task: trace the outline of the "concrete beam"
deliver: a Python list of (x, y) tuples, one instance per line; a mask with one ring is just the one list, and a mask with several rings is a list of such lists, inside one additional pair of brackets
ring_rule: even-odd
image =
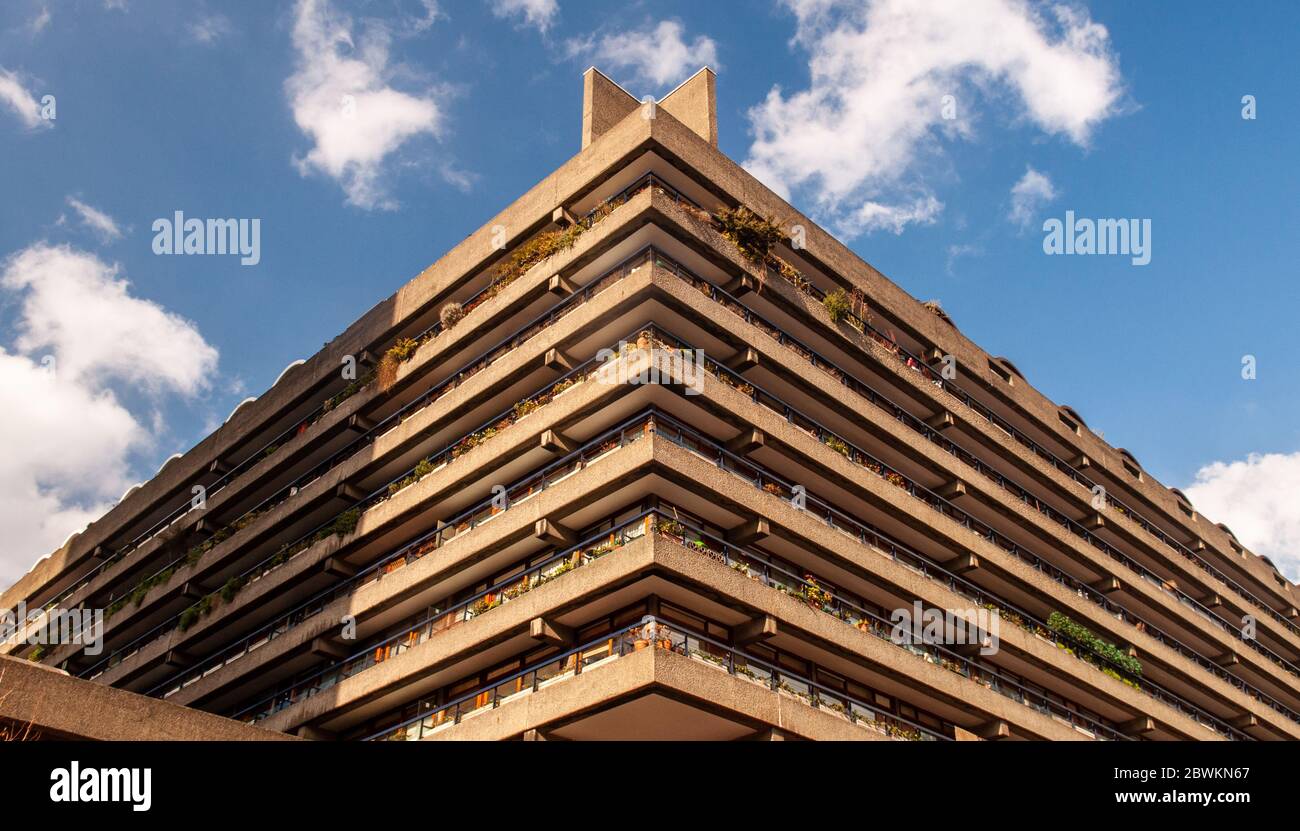
[(752, 543), (764, 539), (770, 535), (770, 527), (768, 521), (762, 517), (744, 523), (728, 531), (725, 535), (728, 541), (742, 545)]
[(567, 372), (573, 369), (575, 364), (569, 356), (559, 349), (551, 348), (545, 354), (543, 360), (543, 365), (548, 368), (561, 372)]
[(745, 372), (758, 366), (760, 362), (758, 353), (752, 348), (746, 347), (735, 356), (727, 360), (726, 365), (735, 372), (743, 374)]
[(376, 426), (376, 422), (372, 419), (357, 413), (350, 415), (347, 421), (347, 429), (354, 432), (363, 433), (370, 431)]
[(980, 657), (982, 653), (981, 650), (991, 648), (992, 644), (991, 638), (985, 637), (982, 642), (976, 643), (955, 644), (950, 647), (953, 651), (962, 656), (968, 658), (973, 658)]
[(301, 725), (294, 734), (298, 737), (306, 740), (323, 741), (332, 741), (337, 740), (337, 734), (332, 731), (310, 725)]
[(978, 557), (970, 553), (964, 553), (944, 563), (944, 567), (957, 574), (962, 574), (979, 569), (981, 565)]
[(364, 499), (368, 494), (363, 490), (352, 484), (344, 482), (339, 484), (335, 490), (335, 498), (343, 500), (350, 503), (358, 502)]
[(1246, 730), (1258, 727), (1259, 723), (1258, 719), (1255, 715), (1247, 713), (1232, 718), (1228, 720), (1229, 725), (1239, 730)]
[(733, 279), (723, 285), (723, 291), (733, 296), (738, 298), (746, 294), (758, 290), (755, 281), (749, 274), (745, 274)]
[(935, 490), (935, 493), (942, 498), (951, 501), (961, 498), (967, 494), (967, 487), (965, 483), (959, 480), (953, 480), (941, 486)]
[(1240, 660), (1237, 654), (1231, 651), (1227, 651), (1213, 658), (1213, 662), (1224, 668), (1232, 667), (1239, 664)]
[(744, 455), (761, 448), (765, 445), (765, 436), (763, 432), (751, 429), (746, 429), (737, 436), (727, 441), (725, 445), (727, 450), (738, 455)]
[(314, 656), (328, 659), (339, 660), (347, 657), (348, 653), (347, 649), (330, 639), (325, 637), (317, 637), (312, 640), (309, 649), (310, 653)]
[(220, 530), (220, 526), (208, 519), (201, 519), (193, 526), (193, 533), (205, 538), (210, 537)]
[(535, 522), (534, 529), (534, 536), (545, 543), (558, 546), (575, 544), (578, 540), (576, 532), (550, 519), (540, 519)]
[(345, 578), (354, 576), (359, 570), (357, 566), (336, 557), (328, 557), (321, 563), (321, 572), (327, 575)]
[(182, 669), (192, 666), (196, 660), (195, 656), (188, 651), (176, 649), (166, 651), (163, 663), (167, 666)]
[(954, 426), (955, 422), (954, 416), (949, 412), (944, 410), (926, 419), (925, 423), (934, 430), (942, 431)]
[(565, 297), (573, 293), (576, 290), (572, 283), (557, 273), (548, 278), (547, 291), (555, 296)]
[(556, 455), (570, 452), (576, 448), (577, 443), (562, 433), (548, 428), (541, 435), (539, 442), (541, 449)]
[(1105, 520), (1100, 513), (1094, 513), (1084, 519), (1082, 525), (1089, 530), (1099, 530), (1105, 526)]
[(543, 617), (538, 617), (530, 620), (529, 634), (532, 638), (554, 646), (567, 646), (574, 644), (574, 630), (570, 627), (558, 623)]
[(1126, 735), (1133, 736), (1142, 735), (1153, 732), (1156, 726), (1154, 719), (1148, 716), (1140, 716), (1131, 720), (1118, 725), (1118, 731)]
[(1123, 590), (1123, 584), (1119, 579), (1113, 576), (1107, 576), (1095, 581), (1090, 584), (1092, 588), (1102, 594), (1112, 594)]
[(779, 633), (778, 622), (773, 616), (764, 614), (755, 617), (743, 623), (733, 627), (732, 631), (735, 642), (739, 645), (747, 645), (761, 640), (765, 640)]
[(1008, 724), (1004, 721), (998, 720), (994, 720), (978, 726), (973, 732), (982, 739), (990, 741), (996, 741), (1010, 738), (1011, 732)]
[(552, 213), (552, 222), (562, 228), (566, 228), (577, 223), (577, 219), (572, 215), (566, 207), (560, 205), (555, 208)]
[(1071, 466), (1077, 469), (1085, 469), (1091, 467), (1092, 463), (1089, 457), (1083, 453), (1077, 456), (1070, 462)]

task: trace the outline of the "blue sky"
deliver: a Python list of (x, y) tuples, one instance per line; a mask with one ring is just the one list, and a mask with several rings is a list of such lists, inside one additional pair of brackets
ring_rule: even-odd
[[(993, 0), (919, 12), (902, 5), (828, 0), (594, 3), (564, 0), (175, 3), (146, 0), (11, 0), (0, 7), (0, 370), (7, 437), (33, 449), (0, 465), (1, 520), (22, 527), (0, 557), (0, 584), (14, 577), (176, 452), (191, 448), (244, 398), (264, 391), (291, 360), (307, 357), (579, 149), (582, 70), (594, 62), (635, 94), (664, 94), (706, 61), (718, 69), (720, 146), (837, 233), (865, 259), (919, 299), (938, 298), (963, 332), (992, 353), (1008, 356), (1043, 393), (1074, 408), (1111, 443), (1128, 448), (1163, 483), (1186, 488), (1203, 471), (1193, 502), (1297, 577), (1300, 510), (1300, 377), (1293, 346), (1299, 309), (1297, 161), (1300, 5), (1284, 2), (1158, 4), (1109, 2), (1064, 6)], [(261, 262), (246, 268), (234, 257), (156, 257), (151, 223), (180, 209), (189, 216), (260, 218)], [(1135, 268), (1126, 256), (1045, 256), (1041, 222), (1071, 209), (1080, 217), (1147, 218), (1152, 223), (1151, 264)], [(341, 85), (355, 84), (371, 136), (341, 136), (327, 111)], [(814, 127), (835, 136), (827, 158), (882, 159), (840, 177), (797, 152)], [(958, 118), (935, 120), (931, 92), (952, 92)], [(51, 353), (59, 367), (53, 387), (34, 373)], [(89, 321), (100, 336), (76, 341), (72, 323)], [(44, 395), (48, 402), (15, 415), (16, 400)], [(1242, 356), (1256, 356), (1257, 378), (1242, 379)], [(1242, 96), (1255, 96), (1256, 119), (1242, 119)], [(34, 109), (53, 94), (54, 120)], [(1016, 183), (1022, 185), (1021, 222), (1014, 218)], [(991, 37), (969, 15), (996, 22)], [(857, 37), (847, 52), (830, 34)], [(798, 128), (775, 124), (797, 112)]]

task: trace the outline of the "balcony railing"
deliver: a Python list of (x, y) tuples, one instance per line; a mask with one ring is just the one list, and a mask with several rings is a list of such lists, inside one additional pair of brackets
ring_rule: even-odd
[(610, 531), (602, 531), (483, 591), (451, 605), (436, 604), (433, 612), (399, 633), (370, 644), (342, 660), (298, 678), (270, 695), (238, 711), (231, 718), (251, 723), (259, 722), (279, 711), (336, 686), (340, 682), (400, 654), (442, 632), (516, 599), (564, 574), (593, 562), (633, 541), (645, 536), (650, 512), (646, 512)]
[[(879, 330), (850, 310), (843, 315), (847, 323), (894, 355), (898, 361), (956, 398), (975, 413), (1003, 431), (1068, 477), (1092, 491), (1099, 486), (1070, 464), (1039, 444), (953, 382), (936, 373), (919, 357), (899, 345), (894, 337)], [(1250, 591), (1182, 543), (1168, 535), (1140, 513), (1111, 494), (1109, 489), (1101, 488), (1105, 501), (1120, 513), (1131, 518), (1142, 528), (1193, 564), (1225, 584), (1241, 597), (1292, 633), (1300, 636), (1300, 627)], [(778, 275), (820, 302), (825, 300), (826, 292), (802, 276), (795, 280), (790, 280), (778, 270), (765, 263), (766, 272)], [(1187, 597), (1188, 602), (1197, 603), (1194, 599)]]
[[(615, 281), (635, 270), (633, 259), (647, 255), (645, 248), (542, 314), (427, 393), (384, 420), (312, 470), (299, 477), (253, 510), (265, 510), (282, 501), (370, 443), (401, 420), (444, 394), (586, 301)], [(75, 593), (89, 586), (97, 576), (186, 515), (192, 508), (192, 501), (187, 498), (163, 518), (118, 548), (66, 589), (45, 603), (43, 607), (49, 611)], [(331, 410), (336, 397), (332, 396), (223, 474), (205, 490), (209, 499), (307, 426), (312, 426)], [(652, 175), (648, 174), (601, 205), (621, 204), (645, 189), (653, 187), (676, 201), (693, 206), (693, 202)], [(498, 284), (491, 281), (461, 304), (466, 315), (491, 296)], [(439, 335), (446, 327), (439, 319), (414, 337), (417, 342), (422, 343)], [(181, 563), (183, 555), (154, 572), (153, 576)], [(110, 603), (119, 596), (111, 593), (106, 602)], [(589, 219), (598, 211), (599, 207), (588, 214)]]
[[(639, 422), (634, 418), (586, 443), (581, 448), (507, 488), (509, 504), (517, 504), (583, 468), (596, 458), (638, 437), (629, 435), (630, 425), (646, 423), (646, 417), (642, 416)], [(179, 614), (164, 621), (127, 644), (114, 650), (95, 664), (79, 673), (79, 677), (92, 678), (137, 653), (146, 646), (171, 632), (181, 620)], [(424, 544), (437, 549), (458, 535), (489, 521), (501, 512), (494, 497), (466, 511), (429, 536)], [(240, 574), (239, 579), (246, 585), (276, 570), (308, 547), (304, 545), (286, 557), (280, 551)], [(386, 486), (375, 491), (347, 510), (354, 510), (363, 505), (372, 506), (388, 499), (389, 493)], [(291, 550), (333, 524), (331, 519), (290, 546)], [(443, 451), (453, 449), (462, 440), (458, 440)], [(585, 371), (581, 366), (573, 372)]]
[[(373, 443), (391, 430), (452, 391), (540, 332), (548, 328), (615, 282), (635, 272), (648, 263), (649, 251), (643, 249), (582, 289), (572, 294), (551, 310), (540, 315), (513, 334), (494, 345), (447, 378), (358, 436), (338, 451), (226, 524), (227, 528), (241, 527), (252, 519), (278, 506)], [(174, 570), (184, 565), (189, 555), (183, 553), (144, 579), (151, 580), (169, 569)], [(107, 599), (111, 604), (116, 598), (129, 596), (132, 588), (119, 593), (111, 593)]]
[[(699, 288), (703, 288), (714, 299), (736, 312), (744, 315), (746, 320), (764, 327), (769, 333), (817, 366), (863, 394), (881, 406), (915, 421), (917, 426), (933, 435), (933, 431), (842, 369), (748, 310), (730, 295), (688, 271), (674, 261), (649, 246), (637, 253), (588, 287), (598, 291), (612, 281), (639, 270), (651, 257), (658, 266), (666, 269)], [(903, 483), (911, 494), (964, 522), (965, 513), (890, 468), (807, 417), (781, 403), (779, 399), (755, 388), (748, 380), (708, 359), (706, 365), (710, 371), (733, 386), (750, 390), (753, 397), (769, 408), (782, 413), (789, 420), (809, 432), (828, 445), (846, 448), (850, 459), (866, 466), (878, 475), (896, 484)], [(1152, 634), (1195, 660), (1198, 664), (1241, 689), (1289, 718), (1300, 721), (1294, 712), (1237, 678), (1223, 671), (1220, 667), (1152, 627), (1147, 627)], [(1041, 570), (1045, 562), (1030, 552), (1023, 551), (1017, 545), (978, 521), (974, 520), (976, 530), (999, 544), (1005, 549)], [(1117, 607), (1091, 588), (1077, 584), (1090, 593), (1090, 598), (1114, 613)], [(508, 411), (467, 435), (483, 432), (510, 415)], [(129, 649), (142, 640), (151, 639), (159, 634), (155, 629), (123, 649)], [(381, 501), (386, 489), (382, 488), (369, 497)], [(113, 660), (115, 653), (86, 672), (92, 671)], [(672, 340), (671, 336), (657, 330), (658, 340)], [(971, 456), (967, 463), (979, 466), (983, 463)], [(1130, 621), (1145, 625), (1141, 620), (1125, 613)], [(518, 335), (502, 342), (522, 342)], [(948, 450), (955, 453), (965, 453), (954, 445)], [(1272, 655), (1265, 647), (1254, 645), (1265, 654)], [(1053, 575), (1059, 582), (1062, 573), (1054, 570)], [(594, 360), (587, 362), (575, 372), (592, 365)], [(538, 320), (555, 315), (554, 310)], [(452, 450), (458, 443), (454, 443), (447, 448)], [(544, 395), (548, 385), (538, 395)], [(398, 479), (410, 475), (409, 471)]]
[[(1129, 740), (1110, 726), (1085, 715), (986, 666), (980, 665), (941, 645), (898, 641), (893, 638), (893, 623), (815, 582), (775, 565), (768, 558), (725, 541), (694, 526), (674, 519), (673, 510), (657, 509), (643, 513), (553, 555), (525, 571), (448, 607), (438, 603), (434, 612), (400, 632), (370, 644), (350, 656), (300, 678), (235, 714), (233, 718), (253, 723), (336, 686), (340, 682), (427, 641), (436, 634), (510, 602), (561, 575), (595, 561), (646, 535), (650, 527), (692, 551), (728, 566), (781, 592), (803, 598), (815, 609), (980, 684), (1019, 703), (1075, 727), (1088, 737), (1113, 740)], [(673, 533), (673, 526), (691, 532)]]
[(648, 615), (642, 622), (633, 624), (501, 679), (443, 705), (428, 704), (428, 711), (368, 737), (364, 740), (418, 740), (481, 713), (642, 650), (659, 649), (690, 657), (734, 676), (791, 697), (807, 705), (834, 714), (858, 726), (897, 739), (921, 741), (945, 741), (949, 737), (759, 659), (713, 639), (686, 632)]

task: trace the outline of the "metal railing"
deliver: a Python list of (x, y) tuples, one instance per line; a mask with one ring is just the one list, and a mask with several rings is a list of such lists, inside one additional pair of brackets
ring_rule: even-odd
[[(935, 372), (919, 357), (898, 344), (893, 336), (880, 331), (852, 311), (848, 311), (842, 316), (851, 326), (878, 343), (905, 365), (956, 398), (967, 407), (1026, 447), (1058, 470), (1090, 491), (1099, 486), (1070, 464), (1036, 442), (1004, 418), (998, 415), (952, 381)], [(1134, 509), (1111, 494), (1109, 490), (1101, 487), (1105, 502), (1132, 519), (1146, 531), (1191, 562), (1222, 582), (1250, 604), (1264, 612), (1272, 619), (1294, 634), (1300, 635), (1300, 627), (1184, 544), (1171, 537)], [(764, 263), (765, 272), (776, 274), (819, 301), (824, 301), (826, 292), (802, 276), (798, 282), (788, 279), (769, 264)]]
[(745, 680), (791, 696), (812, 707), (837, 714), (852, 723), (894, 738), (923, 741), (947, 741), (947, 736), (754, 657), (718, 641), (681, 630), (652, 616), (646, 616), (641, 622), (630, 625), (503, 678), (442, 705), (419, 703), (428, 710), (363, 740), (418, 740), (440, 729), (572, 677), (614, 660), (647, 649), (661, 649), (702, 661)]
[[(708, 368), (721, 379), (730, 379), (731, 386), (750, 387), (754, 398), (769, 408), (783, 413), (787, 419), (813, 434), (824, 443), (829, 439), (840, 442), (848, 449), (846, 456), (851, 460), (871, 469), (884, 478), (897, 477), (905, 483), (910, 494), (920, 498), (995, 542), (1011, 553), (1043, 570), (1044, 561), (977, 520), (971, 521), (964, 512), (924, 488), (795, 410), (781, 403), (779, 399), (762, 392), (741, 376), (709, 359)], [(817, 366), (832, 373), (847, 385), (862, 393), (878, 404), (883, 401), (890, 405), (895, 412), (905, 415), (930, 434), (935, 432), (867, 386), (856, 381), (854, 377), (793, 338), (785, 334), (743, 307), (730, 295), (690, 272), (652, 247), (648, 247), (634, 254), (606, 275), (593, 283), (607, 283), (607, 278), (616, 274), (618, 279), (639, 269), (650, 257), (658, 265), (694, 285), (707, 287), (712, 298), (743, 314), (750, 323), (760, 323), (773, 332), (780, 342), (790, 347)], [(1194, 660), (1203, 667), (1291, 719), (1300, 721), (1293, 711), (1225, 671), (1194, 651), (1129, 614), (1124, 612), (1127, 620), (1140, 622), (1151, 634)], [(1082, 587), (1092, 594), (1092, 598), (1114, 614), (1116, 607), (1089, 587)], [(640, 327), (654, 330), (661, 340), (672, 337), (653, 327)], [(90, 672), (113, 659), (119, 650), (86, 672)], [(385, 492), (386, 486), (367, 497), (373, 500)], [(1049, 565), (1056, 572), (1052, 575), (1062, 583), (1061, 576), (1073, 580)], [(158, 635), (156, 629), (136, 641)], [(970, 463), (977, 466), (983, 464), (972, 456)], [(489, 428), (495, 422), (489, 421), (478, 430)], [(593, 363), (594, 359), (583, 364), (579, 369), (587, 367)], [(953, 444), (950, 452), (963, 452)], [(508, 411), (496, 419), (509, 417)], [(410, 471), (400, 476), (395, 481), (409, 475)], [(1267, 649), (1259, 647), (1267, 654)]]
[(343, 659), (308, 673), (283, 685), (273, 693), (237, 711), (231, 718), (254, 723), (326, 690), (364, 670), (397, 656), (437, 634), (520, 597), (568, 572), (593, 562), (633, 541), (646, 535), (646, 521), (654, 512), (644, 512), (612, 529), (593, 534), (581, 542), (554, 554), (520, 573), (460, 601), (447, 605), (445, 600), (435, 604), (432, 611), (402, 631), (371, 643)]

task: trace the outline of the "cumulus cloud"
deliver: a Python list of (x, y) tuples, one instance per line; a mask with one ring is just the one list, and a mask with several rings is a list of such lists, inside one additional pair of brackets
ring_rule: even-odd
[(660, 89), (676, 84), (704, 65), (719, 68), (715, 41), (705, 35), (697, 36), (691, 43), (686, 42), (684, 27), (678, 21), (661, 21), (657, 25), (570, 42), (566, 47), (570, 57), (589, 57), (590, 62), (616, 74), (623, 70), (639, 81)]
[(1028, 166), (1025, 173), (1011, 189), (1011, 208), (1009, 216), (1010, 220), (1022, 228), (1028, 227), (1033, 221), (1038, 210), (1048, 202), (1056, 197), (1057, 193), (1049, 177)]
[(972, 118), (978, 102), (1011, 101), (1018, 120), (1083, 147), (1098, 124), (1118, 111), (1122, 94), (1119, 68), (1106, 29), (1079, 11), (1063, 5), (1032, 5), (1022, 0), (933, 0), (921, 4), (907, 0), (784, 0), (797, 17), (795, 44), (809, 52), (809, 88), (788, 93), (777, 86), (749, 114), (755, 138), (745, 166), (784, 195), (798, 189), (808, 194), (819, 218), (849, 237), (875, 227), (861, 221), (864, 206), (868, 216), (880, 214), (882, 205), (921, 223), (935, 218), (928, 210), (915, 210), (919, 198), (934, 191), (917, 162), (927, 154), (940, 153), (943, 136), (973, 138)]
[(152, 449), (156, 427), (152, 415), (135, 415), (119, 398), (117, 389), (137, 390), (157, 405), (165, 395), (193, 396), (208, 387), (219, 357), (191, 323), (132, 293), (117, 268), (82, 250), (39, 243), (18, 252), (0, 264), (0, 290), (17, 311), (14, 342), (0, 346), (0, 434), (6, 438), (6, 451), (0, 455), (0, 521), (5, 529), (5, 544), (0, 551), (0, 585), (9, 585), (37, 559), (61, 545), (66, 538), (106, 511), (132, 483), (129, 473), (132, 454)]
[(522, 18), (522, 22), (526, 25), (532, 26), (545, 33), (554, 22), (559, 12), (558, 0), (492, 0), (491, 7), (493, 14), (499, 18)]
[(315, 143), (310, 152), (294, 161), (303, 175), (318, 171), (340, 182), (349, 203), (365, 209), (391, 209), (397, 205), (388, 195), (384, 180), (385, 160), (410, 139), (423, 134), (437, 136), (443, 124), (443, 113), (430, 94), (409, 94), (389, 85), (394, 72), (389, 66), (390, 34), (379, 24), (369, 25), (354, 38), (353, 20), (337, 12), (326, 0), (299, 0), (291, 38), (297, 55), (296, 71), (285, 83), (295, 122)]
[(1269, 557), (1292, 582), (1300, 579), (1300, 452), (1289, 454), (1249, 454), (1245, 461), (1215, 462), (1200, 468), (1192, 484), (1182, 489), (1199, 513), (1207, 518), (1228, 525), (1241, 543), (1255, 553)]
[(122, 232), (114, 219), (107, 214), (85, 203), (74, 197), (68, 196), (67, 202), (77, 214), (83, 224), (87, 226), (106, 242), (122, 238)]
[(9, 110), (28, 128), (51, 127), (53, 123), (41, 117), (41, 106), (32, 94), (26, 88), (21, 77), (16, 73), (0, 67), (0, 105)]

